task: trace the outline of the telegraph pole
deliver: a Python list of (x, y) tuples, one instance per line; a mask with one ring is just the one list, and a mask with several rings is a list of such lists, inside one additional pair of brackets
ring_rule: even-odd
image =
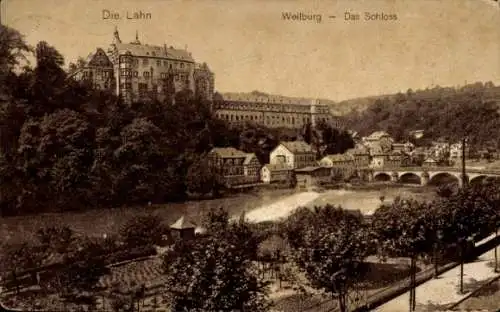
[(467, 141), (465, 135), (462, 139), (462, 187), (467, 187), (468, 181), (467, 182), (466, 171), (466, 164), (465, 160), (466, 154), (466, 148), (465, 146)]

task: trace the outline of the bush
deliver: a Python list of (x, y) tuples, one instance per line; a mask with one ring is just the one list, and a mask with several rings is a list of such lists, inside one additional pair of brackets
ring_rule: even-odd
[(161, 244), (164, 234), (169, 234), (169, 228), (163, 224), (163, 220), (159, 216), (153, 215), (143, 215), (145, 216), (136, 217), (128, 221), (122, 228), (120, 234), (125, 244), (130, 247), (149, 246)]

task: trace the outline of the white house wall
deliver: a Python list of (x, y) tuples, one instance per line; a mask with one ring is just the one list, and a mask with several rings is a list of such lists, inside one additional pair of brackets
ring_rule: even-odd
[(293, 154), (287, 149), (282, 145), (278, 145), (270, 154), (270, 164), (277, 164), (281, 163), (278, 160), (278, 156), (285, 156), (286, 160), (286, 164), (289, 166), (294, 167), (294, 154)]

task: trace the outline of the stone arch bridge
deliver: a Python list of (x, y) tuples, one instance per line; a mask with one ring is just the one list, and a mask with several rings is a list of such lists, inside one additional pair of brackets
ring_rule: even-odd
[[(402, 167), (398, 168), (371, 168), (369, 175), (369, 181), (387, 181), (419, 184), (423, 186), (429, 184), (438, 184), (444, 180), (448, 181), (453, 180), (461, 187), (463, 182), (461, 168), (451, 167), (431, 167), (427, 168), (421, 167)], [(466, 176), (467, 180), (471, 185), (489, 177), (493, 177), (500, 178), (500, 170), (484, 169), (466, 169)]]

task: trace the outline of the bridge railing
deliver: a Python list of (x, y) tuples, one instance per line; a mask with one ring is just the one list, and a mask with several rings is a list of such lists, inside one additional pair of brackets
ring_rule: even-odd
[[(445, 172), (448, 171), (453, 172), (457, 172), (461, 173), (463, 168), (457, 167), (438, 167), (440, 166), (432, 167), (393, 167), (387, 166), (389, 167), (371, 168), (362, 168), (367, 170), (369, 169), (373, 171), (399, 171), (397, 172), (406, 171), (441, 171)], [(466, 168), (466, 173), (474, 173), (493, 174), (500, 175), (500, 169), (480, 169)]]

